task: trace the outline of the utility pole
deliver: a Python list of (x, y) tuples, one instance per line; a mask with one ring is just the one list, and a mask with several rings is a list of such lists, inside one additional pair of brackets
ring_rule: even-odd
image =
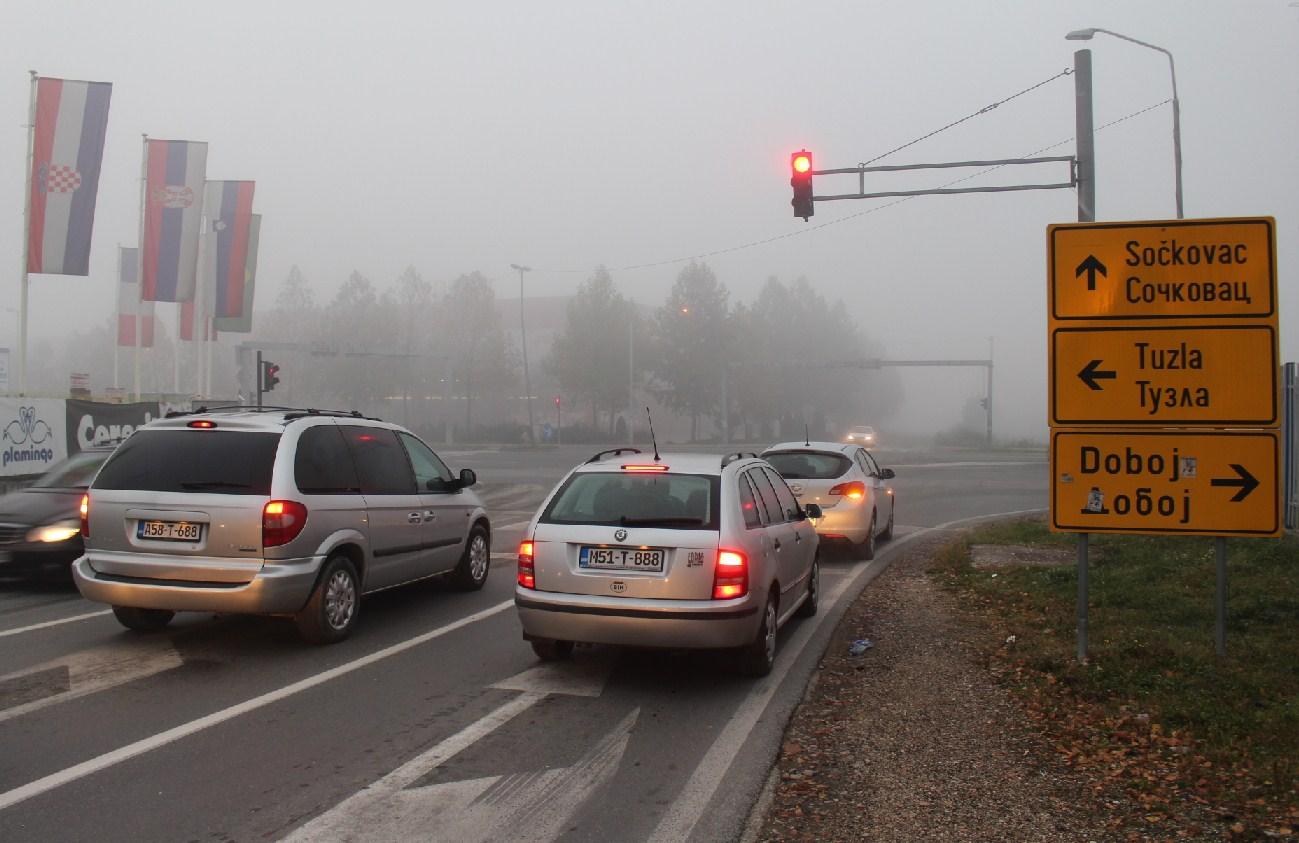
[(525, 400), (527, 408), (528, 422), (528, 444), (535, 444), (535, 429), (531, 399), (531, 395), (526, 336), (526, 326), (524, 308), (524, 272), (531, 271), (530, 267), (512, 263), (510, 267), (519, 271), (520, 285), (520, 318), (522, 358), (525, 382)]
[[(1079, 222), (1091, 222), (1095, 220), (1095, 174), (1091, 52), (1085, 48), (1074, 52), (1075, 68), (1076, 142), (1076, 171)], [(1089, 535), (1084, 532), (1078, 534), (1077, 557), (1077, 575), (1078, 579), (1077, 608), (1076, 656), (1080, 663), (1086, 663), (1088, 646), (1088, 549)]]

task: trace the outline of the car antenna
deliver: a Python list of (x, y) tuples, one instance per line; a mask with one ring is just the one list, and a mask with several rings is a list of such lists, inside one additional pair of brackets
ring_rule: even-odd
[(810, 436), (808, 430), (808, 425), (805, 421), (805, 446), (810, 446)]
[(646, 406), (647, 417), (654, 451), (654, 460), (656, 463), (661, 461), (652, 424), (652, 415), (649, 407)]

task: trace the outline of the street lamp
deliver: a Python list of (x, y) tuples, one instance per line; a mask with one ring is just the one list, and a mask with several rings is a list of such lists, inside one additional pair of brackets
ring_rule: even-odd
[(520, 283), (520, 320), (522, 357), (525, 382), (525, 396), (528, 418), (528, 436), (529, 444), (535, 444), (535, 430), (531, 400), (531, 394), (526, 341), (526, 326), (524, 314), (524, 272), (531, 271), (530, 267), (517, 264), (510, 264), (511, 268), (519, 271)]
[(1087, 28), (1069, 32), (1066, 36), (1066, 40), (1091, 40), (1096, 33), (1103, 33), (1165, 54), (1169, 62), (1172, 87), (1173, 133), (1175, 176), (1176, 213), (1178, 219), (1183, 219), (1182, 166), (1182, 160), (1180, 142), (1180, 104), (1177, 92), (1173, 55), (1167, 49), (1102, 28)]

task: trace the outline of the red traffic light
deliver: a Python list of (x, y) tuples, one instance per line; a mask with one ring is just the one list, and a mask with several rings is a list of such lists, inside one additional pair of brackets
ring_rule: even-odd
[(793, 153), (791, 160), (791, 165), (795, 173), (801, 174), (810, 172), (812, 169), (812, 161), (810, 153), (804, 152)]
[(802, 217), (805, 221), (814, 214), (813, 177), (813, 162), (811, 153), (804, 149), (791, 154), (791, 163), (792, 175), (790, 181), (793, 192), (792, 204), (795, 217)]
[(561, 397), (558, 395), (556, 395), (553, 400), (556, 407), (561, 407)]

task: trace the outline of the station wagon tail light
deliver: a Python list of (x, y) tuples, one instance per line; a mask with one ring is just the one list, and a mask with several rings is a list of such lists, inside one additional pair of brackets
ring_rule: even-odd
[(216, 422), (209, 420), (195, 420), (189, 422), (187, 426), (191, 428), (202, 429), (212, 429), (217, 427)]
[(79, 508), (80, 526), (80, 533), (83, 538), (89, 538), (89, 525), (88, 521), (89, 507), (89, 495), (86, 493), (82, 496)]
[(835, 486), (830, 489), (828, 494), (834, 496), (845, 496), (852, 500), (857, 501), (861, 500), (865, 495), (865, 484), (860, 481), (850, 481), (852, 482), (842, 483)]
[(535, 589), (534, 545), (533, 541), (524, 541), (519, 544), (518, 558), (517, 584), (522, 588)]
[(748, 590), (748, 566), (746, 556), (742, 553), (730, 550), (719, 550), (716, 562), (712, 598), (716, 600), (732, 599), (744, 596)]
[(264, 505), (262, 523), (262, 544), (266, 548), (285, 545), (297, 537), (305, 527), (308, 515), (307, 508), (299, 502), (283, 500), (273, 500)]
[(621, 466), (622, 470), (632, 472), (665, 472), (669, 470), (669, 466), (658, 464), (627, 464)]

